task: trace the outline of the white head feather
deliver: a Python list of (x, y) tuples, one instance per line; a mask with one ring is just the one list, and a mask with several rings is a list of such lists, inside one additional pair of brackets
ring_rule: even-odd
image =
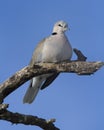
[(53, 33), (62, 33), (68, 30), (69, 28), (68, 29), (68, 24), (64, 21), (59, 21), (56, 23), (55, 24), (53, 28)]

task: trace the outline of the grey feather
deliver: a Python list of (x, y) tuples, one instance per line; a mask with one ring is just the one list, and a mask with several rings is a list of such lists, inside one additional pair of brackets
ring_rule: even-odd
[(41, 89), (42, 90), (49, 86), (57, 77), (59, 74), (60, 73), (55, 73), (53, 74), (49, 77), (48, 77), (42, 86)]
[[(31, 60), (30, 63), (30, 65), (34, 65), (35, 63), (42, 62), (50, 62), (55, 63), (67, 60), (71, 58), (72, 54), (72, 48), (65, 34), (64, 33), (68, 28), (68, 27), (67, 23), (63, 21), (58, 21), (54, 26), (52, 35), (51, 35), (48, 37), (43, 39), (36, 47)], [(60, 73), (52, 73), (50, 74), (46, 74), (39, 76), (35, 77), (30, 81), (30, 85), (29, 88), (28, 88), (23, 100), (24, 103), (32, 103), (33, 101), (36, 97), (40, 89), (43, 89), (50, 85), (56, 78), (59, 74)]]
[(30, 81), (30, 86), (29, 86), (23, 99), (23, 103), (29, 103), (29, 104), (33, 102), (33, 101), (37, 95), (39, 90), (40, 90), (42, 82), (43, 82), (42, 79), (41, 80), (39, 76), (38, 78), (37, 76), (36, 81), (34, 85), (34, 80), (33, 82), (34, 78)]

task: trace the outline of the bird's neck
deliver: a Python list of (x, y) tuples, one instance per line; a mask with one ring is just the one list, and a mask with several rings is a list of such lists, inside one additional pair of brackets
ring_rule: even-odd
[(57, 35), (57, 32), (52, 32), (52, 35)]
[(62, 34), (61, 35), (65, 33), (61, 32), (58, 32), (54, 31), (53, 30), (52, 35)]

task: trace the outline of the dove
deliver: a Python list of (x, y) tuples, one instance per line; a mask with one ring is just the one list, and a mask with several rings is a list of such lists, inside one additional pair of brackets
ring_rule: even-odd
[[(52, 34), (49, 36), (45, 38), (41, 41), (40, 42), (35, 49), (33, 53), (32, 58), (30, 64), (31, 65), (33, 65), (40, 62), (42, 63), (46, 62), (47, 63), (59, 63), (63, 61), (70, 60), (72, 56), (72, 48), (70, 42), (68, 40), (67, 36), (65, 34), (66, 31), (69, 30), (68, 25), (66, 22), (61, 20), (61, 21), (56, 22), (53, 28)], [(42, 90), (50, 85), (56, 78), (59, 74), (60, 73), (53, 73), (49, 74), (45, 74), (35, 77), (34, 77), (30, 80), (30, 84), (25, 95), (23, 99), (23, 103), (29, 103), (29, 104), (33, 102), (37, 95), (40, 89), (41, 90)]]

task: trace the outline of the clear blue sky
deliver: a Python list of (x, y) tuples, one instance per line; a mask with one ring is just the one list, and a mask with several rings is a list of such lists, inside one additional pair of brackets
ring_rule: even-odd
[[(51, 34), (52, 29), (55, 22), (59, 20), (64, 20), (68, 22), (71, 31), (66, 33), (70, 41), (73, 48), (78, 48), (88, 57), (88, 61), (104, 61), (104, 0), (77, 0), (54, 0), (50, 1), (46, 0), (45, 1), (39, 0), (1, 0), (0, 3), (0, 66), (0, 81), (1, 83), (10, 76), (28, 64), (31, 58), (32, 53), (37, 43), (43, 38)], [(56, 118), (56, 123), (54, 124), (62, 130), (104, 130), (104, 72), (104, 68), (103, 68), (91, 76), (79, 76), (75, 74), (62, 74), (46, 89), (40, 92), (37, 97), (34, 103), (30, 105), (25, 105), (21, 102), (29, 83), (23, 85), (5, 99), (5, 103), (10, 104), (9, 109), (14, 112), (20, 112), (20, 113), (36, 115), (40, 117), (48, 119), (52, 118)], [(17, 125), (13, 125), (5, 121), (0, 121), (0, 130), (24, 130), (41, 130), (40, 128), (31, 126)], [(75, 55), (73, 55), (73, 59), (76, 59)]]

